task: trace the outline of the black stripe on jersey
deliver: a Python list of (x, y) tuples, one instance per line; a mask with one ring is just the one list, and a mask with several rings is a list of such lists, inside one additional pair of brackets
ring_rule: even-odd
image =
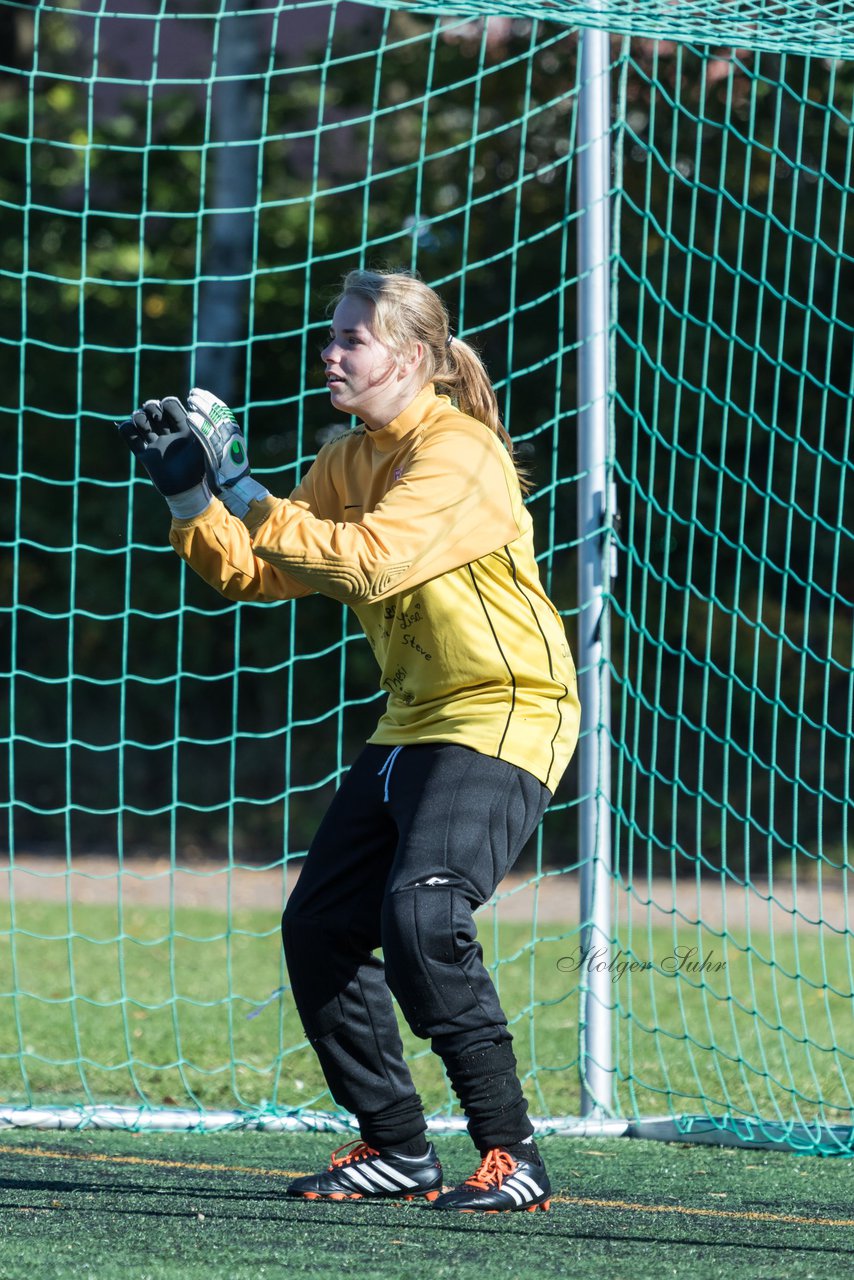
[[(528, 604), (536, 626), (542, 638), (546, 652), (550, 676), (554, 680), (554, 670), (551, 651), (548, 641), (543, 631), (533, 603), (518, 581), (516, 566), (509, 547), (505, 545), (504, 550), (507, 555), (510, 566), (514, 584), (519, 593)], [(556, 700), (557, 720), (557, 726), (550, 742), (551, 758), (548, 774), (550, 776), (554, 761), (554, 744), (560, 730), (562, 721), (561, 708), (561, 702), (568, 696), (569, 690), (563, 681), (559, 682), (564, 691), (562, 695)]]
[(498, 747), (497, 758), (501, 758), (501, 752), (515, 707), (516, 695), (516, 679), (505, 654), (502, 648), (474, 574), (471, 562), (468, 567), (472, 582), (501, 657), (506, 667), (512, 683), (512, 693), (511, 704), (504, 730)]

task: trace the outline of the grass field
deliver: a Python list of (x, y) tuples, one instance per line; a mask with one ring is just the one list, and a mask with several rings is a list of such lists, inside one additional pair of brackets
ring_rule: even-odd
[[(208, 909), (132, 907), (120, 915), (116, 905), (69, 905), (27, 900), (0, 904), (0, 1098), (6, 1102), (95, 1101), (232, 1108), (330, 1106), (313, 1054), (303, 1043), (289, 992), (270, 998), (284, 983), (276, 912), (235, 912), (230, 916)], [(831, 953), (817, 930), (793, 935), (720, 936), (686, 926), (673, 930), (622, 927), (615, 953), (655, 967), (613, 974), (619, 1100), (625, 1114), (720, 1111), (813, 1117), (821, 1100), (824, 1119), (851, 1118), (846, 1080), (854, 1051), (847, 941), (833, 942), (842, 954)], [(481, 939), (499, 988), (510, 1016), (533, 1113), (577, 1114), (578, 937), (553, 925), (494, 924), (488, 913), (480, 918)], [(452, 1101), (437, 1060), (407, 1033), (417, 1084), (432, 1111), (450, 1110)], [(713, 965), (699, 974), (672, 960), (693, 947)]]
[[(854, 1265), (851, 1165), (843, 1161), (614, 1139), (596, 1142), (553, 1138), (543, 1144), (555, 1191), (550, 1213), (488, 1216), (437, 1213), (424, 1204), (289, 1203), (281, 1194), (289, 1176), (325, 1165), (331, 1146), (329, 1135), (144, 1135), (92, 1133), (51, 1134), (0, 1131), (0, 1280), (64, 1280), (79, 1277), (113, 1280), (249, 1280), (275, 1276), (350, 1276), (373, 1280), (400, 1280), (411, 1275), (459, 1280), (550, 1280), (599, 1276), (612, 1280), (659, 1280), (670, 1275), (700, 1280), (840, 1280)], [(438, 1140), (447, 1181), (463, 1179), (473, 1170), (471, 1145), (461, 1137)]]
[[(413, 1272), (458, 1280), (604, 1277), (778, 1280), (847, 1275), (854, 1252), (851, 1165), (841, 1160), (622, 1139), (543, 1139), (555, 1193), (551, 1212), (482, 1217), (437, 1214), (424, 1204), (291, 1204), (281, 1195), (289, 1177), (324, 1166), (341, 1137), (325, 1134), (40, 1132), (0, 1128), (0, 1280), (94, 1277), (103, 1280), (240, 1280), (251, 1277), (349, 1274), (370, 1280), (396, 1280)], [(282, 975), (276, 913), (130, 907), (21, 901), (0, 904), (0, 1096), (6, 1103), (105, 1102), (234, 1108), (330, 1106), (312, 1054), (302, 1044), (294, 1009)], [(854, 1049), (848, 990), (837, 984), (848, 965), (814, 934), (776, 935), (718, 935), (686, 927), (638, 930), (622, 924), (614, 956), (654, 967), (614, 972), (619, 1101), (627, 1114), (754, 1109), (763, 1115), (812, 1116), (821, 1097), (824, 1119), (850, 1118), (844, 1071)], [(533, 1113), (577, 1114), (578, 939), (552, 925), (498, 923), (487, 913), (480, 922), (481, 939), (511, 1018)], [(435, 1059), (407, 1035), (417, 1084), (432, 1111), (450, 1114), (451, 1098)], [(476, 1161), (467, 1137), (437, 1138), (448, 1184), (469, 1176)], [(713, 963), (701, 972), (671, 961), (694, 948)]]

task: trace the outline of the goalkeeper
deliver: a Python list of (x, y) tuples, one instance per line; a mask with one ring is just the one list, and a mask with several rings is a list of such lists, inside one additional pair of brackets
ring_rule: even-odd
[[(579, 719), (575, 674), (562, 623), (539, 582), (528, 512), (492, 386), (474, 350), (449, 332), (447, 311), (436, 293), (410, 273), (353, 271), (344, 280), (322, 356), (332, 405), (361, 424), (325, 445), (289, 499), (276, 499), (250, 474), (244, 440), (230, 410), (208, 392), (191, 390), (186, 408), (174, 398), (148, 402), (119, 429), (172, 508), (171, 544), (206, 582), (233, 601), (277, 601), (319, 592), (352, 607), (377, 658), (388, 703), (376, 729), (345, 778), (317, 832), (283, 917), (284, 950), (297, 1009), (335, 1101), (357, 1117), (361, 1138), (346, 1154), (334, 1153), (328, 1170), (292, 1182), (287, 1195), (316, 1199), (424, 1197), (445, 1210), (546, 1210), (551, 1192), (520, 1083), (505, 1015), (483, 961), (471, 912), (490, 898), (537, 826), (576, 744)], [(465, 1114), (481, 1163), (468, 1180), (442, 1193), (442, 1173), (402, 1049), (391, 992), (412, 1029), (440, 1056)]]

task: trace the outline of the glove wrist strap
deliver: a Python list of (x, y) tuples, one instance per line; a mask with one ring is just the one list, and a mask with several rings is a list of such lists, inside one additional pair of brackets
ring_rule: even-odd
[(220, 499), (232, 515), (242, 520), (248, 513), (251, 502), (262, 500), (270, 496), (268, 490), (250, 476), (246, 475), (231, 485), (222, 488), (219, 494)]
[(204, 513), (213, 498), (207, 480), (203, 481), (197, 485), (180, 493), (166, 496), (167, 502), (173, 517), (180, 519), (189, 519)]

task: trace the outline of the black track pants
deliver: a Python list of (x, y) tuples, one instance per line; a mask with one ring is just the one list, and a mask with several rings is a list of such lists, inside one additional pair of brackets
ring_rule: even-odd
[[(551, 794), (533, 775), (518, 767), (454, 744), (420, 744), (396, 748), (368, 745), (347, 774), (317, 832), (283, 918), (283, 939), (292, 989), (307, 1037), (318, 1055), (334, 1100), (359, 1117), (364, 1137), (371, 1115), (410, 1113), (417, 1096), (404, 1056), (390, 993), (394, 993), (411, 1028), (442, 1057), (469, 1121), (469, 1130), (480, 1150), (521, 1140), (532, 1132), (516, 1073), (506, 1021), (476, 939), (472, 911), (490, 898), (541, 819)], [(381, 946), (385, 963), (373, 953)]]

